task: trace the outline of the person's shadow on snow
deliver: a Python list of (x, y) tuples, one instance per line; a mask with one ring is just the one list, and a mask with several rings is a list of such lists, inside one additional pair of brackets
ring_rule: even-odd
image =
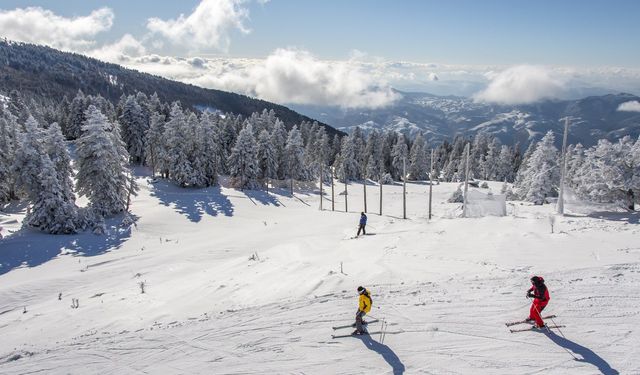
[(387, 346), (374, 340), (370, 335), (361, 335), (356, 337), (362, 340), (362, 341), (368, 349), (373, 351), (381, 355), (388, 364), (392, 367), (394, 375), (404, 374), (405, 370), (405, 366), (400, 360), (398, 356)]
[(558, 335), (553, 332), (545, 332), (546, 335), (556, 344), (572, 352), (578, 356), (583, 357), (575, 359), (580, 362), (585, 362), (597, 367), (600, 372), (605, 375), (617, 375), (620, 373), (611, 367), (608, 362), (591, 350), (572, 341)]

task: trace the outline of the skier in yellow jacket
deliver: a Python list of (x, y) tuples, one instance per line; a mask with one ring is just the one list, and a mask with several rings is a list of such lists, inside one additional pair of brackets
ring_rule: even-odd
[(366, 323), (362, 321), (364, 317), (371, 309), (372, 301), (369, 291), (360, 285), (357, 289), (359, 296), (359, 305), (358, 310), (356, 314), (356, 321), (355, 325), (356, 329), (353, 333), (355, 335), (359, 335), (368, 333), (364, 327)]

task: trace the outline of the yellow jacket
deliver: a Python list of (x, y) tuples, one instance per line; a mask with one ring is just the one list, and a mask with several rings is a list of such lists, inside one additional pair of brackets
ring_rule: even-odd
[(369, 291), (365, 289), (364, 293), (360, 294), (359, 299), (359, 311), (363, 311), (363, 312), (367, 313), (371, 310), (372, 300)]

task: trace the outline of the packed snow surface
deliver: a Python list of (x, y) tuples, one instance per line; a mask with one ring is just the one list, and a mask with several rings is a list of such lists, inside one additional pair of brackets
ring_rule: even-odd
[[(507, 217), (460, 218), (460, 204), (445, 203), (458, 184), (448, 183), (434, 185), (433, 219), (427, 220), (428, 183), (408, 183), (407, 218), (402, 218), (402, 185), (384, 185), (383, 216), (378, 215), (379, 187), (370, 184), (367, 190), (369, 218), (366, 235), (354, 239), (363, 202), (363, 185), (349, 184), (348, 213), (344, 213), (344, 185), (336, 184), (336, 212), (331, 211), (330, 188), (325, 186), (324, 210), (320, 211), (318, 190), (299, 190), (293, 198), (285, 192), (241, 191), (220, 187), (191, 190), (139, 176), (140, 192), (132, 204), (135, 226), (122, 226), (123, 217), (111, 219), (107, 235), (50, 236), (18, 229), (26, 207), (10, 205), (0, 219), (4, 237), (0, 245), (0, 373), (5, 374), (302, 374), (640, 374), (640, 294), (640, 230), (637, 213), (575, 213), (556, 218), (551, 234), (553, 207), (509, 201)], [(531, 275), (543, 275), (551, 292), (551, 301), (544, 313), (558, 316), (548, 323), (566, 325), (560, 330), (511, 333), (503, 323), (526, 318), (530, 301), (525, 298)], [(332, 326), (352, 323), (357, 307), (357, 288), (360, 284), (371, 290), (374, 306), (368, 318), (385, 319), (388, 324), (383, 341), (379, 323), (370, 324), (371, 336), (332, 339)], [(494, 192), (499, 192), (500, 183), (489, 183)], [(347, 335), (351, 329), (335, 331)]]

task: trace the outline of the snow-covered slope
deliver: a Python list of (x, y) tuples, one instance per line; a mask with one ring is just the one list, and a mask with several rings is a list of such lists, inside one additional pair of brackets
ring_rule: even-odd
[[(349, 212), (333, 212), (325, 195), (324, 211), (318, 210), (319, 198), (315, 191), (294, 196), (219, 188), (183, 190), (163, 182), (151, 183), (144, 175), (138, 179), (142, 190), (131, 206), (138, 223), (129, 230), (112, 221), (108, 235), (50, 236), (17, 231), (0, 242), (0, 373), (99, 374), (268, 374), (291, 373), (320, 374), (400, 373), (415, 374), (589, 374), (640, 373), (639, 333), (640, 231), (637, 214), (571, 215), (557, 219), (553, 234), (549, 232), (552, 207), (510, 203), (507, 217), (459, 219), (460, 205), (444, 203), (457, 184), (434, 185), (434, 219), (426, 220), (427, 184), (408, 184), (408, 220), (402, 220), (401, 186), (384, 186), (384, 216), (369, 213), (368, 235), (353, 240), (362, 203), (362, 185), (349, 185)], [(553, 297), (545, 312), (556, 314), (555, 323), (567, 325), (562, 331), (510, 333), (503, 322), (525, 318), (529, 310), (525, 292), (532, 274), (544, 275)], [(357, 308), (356, 286), (363, 285), (372, 291), (374, 307), (370, 315), (388, 321), (387, 336), (333, 339), (331, 326), (351, 323)], [(378, 187), (368, 187), (368, 210), (378, 211)], [(0, 218), (5, 229), (16, 230), (20, 213)], [(344, 210), (343, 186), (338, 184), (336, 210)], [(72, 299), (78, 299), (79, 308), (71, 308)], [(378, 323), (368, 328), (378, 332)]]

